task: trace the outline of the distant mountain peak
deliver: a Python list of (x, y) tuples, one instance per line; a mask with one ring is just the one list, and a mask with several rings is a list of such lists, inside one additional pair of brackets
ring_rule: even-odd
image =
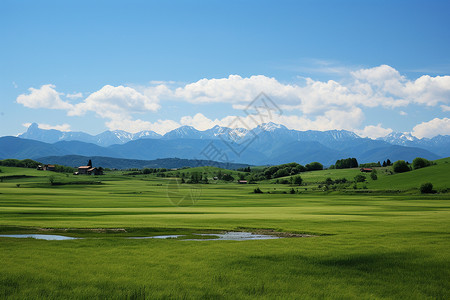
[(263, 123), (265, 124), (258, 125), (258, 127), (265, 131), (273, 131), (277, 129), (286, 129), (288, 128), (283, 125), (271, 122), (267, 122), (269, 123)]

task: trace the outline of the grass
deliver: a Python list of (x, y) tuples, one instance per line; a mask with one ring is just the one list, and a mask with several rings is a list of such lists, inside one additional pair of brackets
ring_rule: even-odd
[[(310, 192), (299, 194), (253, 194), (253, 189), (258, 186), (265, 191), (287, 191), (292, 187), (264, 182), (257, 185), (239, 185), (235, 183), (217, 183), (205, 185), (171, 185), (170, 179), (141, 175), (135, 177), (112, 173), (102, 176), (76, 176), (24, 169), (1, 167), (0, 176), (25, 175), (34, 177), (10, 179), (0, 182), (0, 233), (53, 233), (40, 228), (56, 228), (54, 233), (85, 238), (67, 241), (43, 241), (31, 239), (0, 238), (0, 298), (23, 299), (63, 298), (160, 299), (275, 299), (321, 298), (360, 299), (398, 298), (405, 299), (450, 299), (450, 253), (450, 194), (421, 195), (417, 193), (380, 194), (358, 194)], [(123, 237), (168, 234), (188, 234), (221, 230), (249, 230), (262, 228), (288, 232), (316, 234), (317, 237), (237, 242), (229, 241), (131, 240)], [(366, 183), (369, 188), (408, 190), (427, 180), (441, 188), (448, 188), (449, 163), (442, 160), (435, 166), (397, 175), (379, 174), (379, 180)], [(354, 177), (358, 170), (326, 170), (301, 174), (305, 181), (315, 184), (329, 177)], [(182, 201), (180, 206), (173, 206), (179, 198), (192, 192), (197, 195), (196, 202)], [(60, 182), (76, 181), (80, 183), (51, 186), (48, 179), (51, 174)], [(112, 228), (125, 230), (81, 230), (84, 229)], [(102, 181), (100, 185), (88, 184), (92, 181)]]

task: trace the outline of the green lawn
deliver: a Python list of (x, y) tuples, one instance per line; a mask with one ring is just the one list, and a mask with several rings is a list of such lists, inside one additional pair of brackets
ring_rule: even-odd
[[(30, 239), (0, 238), (0, 298), (16, 299), (70, 298), (165, 299), (274, 299), (305, 298), (374, 299), (382, 298), (403, 299), (450, 299), (450, 194), (421, 195), (417, 193), (383, 194), (363, 194), (311, 192), (292, 194), (277, 193), (291, 189), (290, 185), (277, 185), (266, 182), (255, 185), (241, 185), (234, 183), (216, 183), (205, 185), (176, 185), (169, 179), (139, 175), (134, 177), (111, 173), (105, 176), (76, 176), (24, 169), (0, 167), (0, 176), (21, 175), (36, 176), (24, 178), (5, 178), (0, 184), (0, 234), (33, 232), (50, 233), (41, 228), (56, 228), (55, 233), (86, 238), (67, 241), (45, 241)], [(176, 233), (198, 233), (210, 230), (245, 230), (262, 229), (312, 234), (316, 237), (252, 241), (225, 241), (139, 240), (125, 239), (124, 236), (145, 236)], [(407, 191), (428, 180), (440, 188), (449, 188), (449, 164), (442, 160), (435, 166), (403, 174), (379, 174), (379, 180), (366, 183), (369, 189), (399, 189)], [(326, 170), (301, 174), (306, 182), (317, 182), (328, 177), (355, 177), (359, 170)], [(79, 230), (81, 228), (123, 228), (127, 232), (102, 232)], [(71, 184), (50, 186), (49, 175), (55, 176), (55, 181)], [(186, 195), (195, 195), (193, 203), (189, 198), (177, 206), (173, 205)], [(272, 193), (258, 194), (251, 193), (256, 186)]]

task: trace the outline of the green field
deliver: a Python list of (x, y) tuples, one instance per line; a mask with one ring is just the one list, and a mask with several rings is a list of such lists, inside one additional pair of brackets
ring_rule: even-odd
[[(0, 167), (0, 234), (26, 233), (61, 234), (85, 239), (62, 241), (47, 241), (31, 239), (0, 238), (0, 298), (35, 299), (51, 298), (72, 299), (88, 298), (115, 299), (299, 299), (318, 298), (357, 299), (450, 299), (450, 194), (444, 191), (450, 188), (450, 159), (444, 159), (429, 167), (401, 174), (390, 174), (388, 168), (378, 170), (378, 179), (358, 184), (357, 189), (328, 190), (324, 192), (319, 186), (327, 177), (352, 179), (360, 171), (355, 169), (314, 171), (300, 174), (307, 186), (295, 187), (300, 193), (289, 194), (292, 186), (267, 180), (254, 185), (243, 185), (218, 181), (200, 185), (176, 184), (173, 179), (144, 175), (128, 176), (120, 172), (112, 172), (102, 176), (77, 176), (19, 168)], [(180, 233), (187, 234), (236, 230), (257, 232), (262, 229), (293, 233), (305, 233), (315, 236), (253, 241), (186, 241), (179, 239), (125, 239), (130, 237)], [(417, 188), (424, 182), (432, 182), (439, 194), (421, 195)], [(254, 194), (253, 189), (258, 186), (265, 194)], [(207, 176), (214, 176), (215, 169), (206, 169)], [(49, 178), (60, 184), (50, 186)], [(182, 201), (183, 195), (194, 195)]]

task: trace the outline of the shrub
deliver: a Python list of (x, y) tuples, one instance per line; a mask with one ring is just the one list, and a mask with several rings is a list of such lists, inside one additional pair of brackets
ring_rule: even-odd
[(364, 182), (366, 181), (366, 177), (364, 175), (360, 174), (356, 175), (354, 178), (355, 182)]
[(423, 194), (429, 193), (433, 193), (434, 191), (433, 192), (433, 187), (432, 183), (425, 183), (420, 186), (420, 192)]
[(254, 189), (254, 193), (259, 193), (257, 194), (262, 193), (263, 193), (259, 187), (258, 187)]
[(372, 171), (370, 175), (371, 179), (373, 180), (377, 180), (377, 173), (375, 169), (373, 170)]
[(294, 189), (293, 188), (290, 190), (290, 194), (295, 194), (296, 193)]
[(234, 181), (234, 177), (232, 175), (228, 174), (223, 174), (222, 179), (222, 180), (229, 181)]
[(414, 169), (418, 169), (426, 167), (431, 165), (431, 162), (426, 159), (419, 157), (418, 157), (414, 159), (412, 164)]
[(393, 168), (394, 172), (398, 173), (402, 173), (405, 172), (410, 171), (410, 169), (407, 164), (404, 160), (398, 160), (393, 164)]

